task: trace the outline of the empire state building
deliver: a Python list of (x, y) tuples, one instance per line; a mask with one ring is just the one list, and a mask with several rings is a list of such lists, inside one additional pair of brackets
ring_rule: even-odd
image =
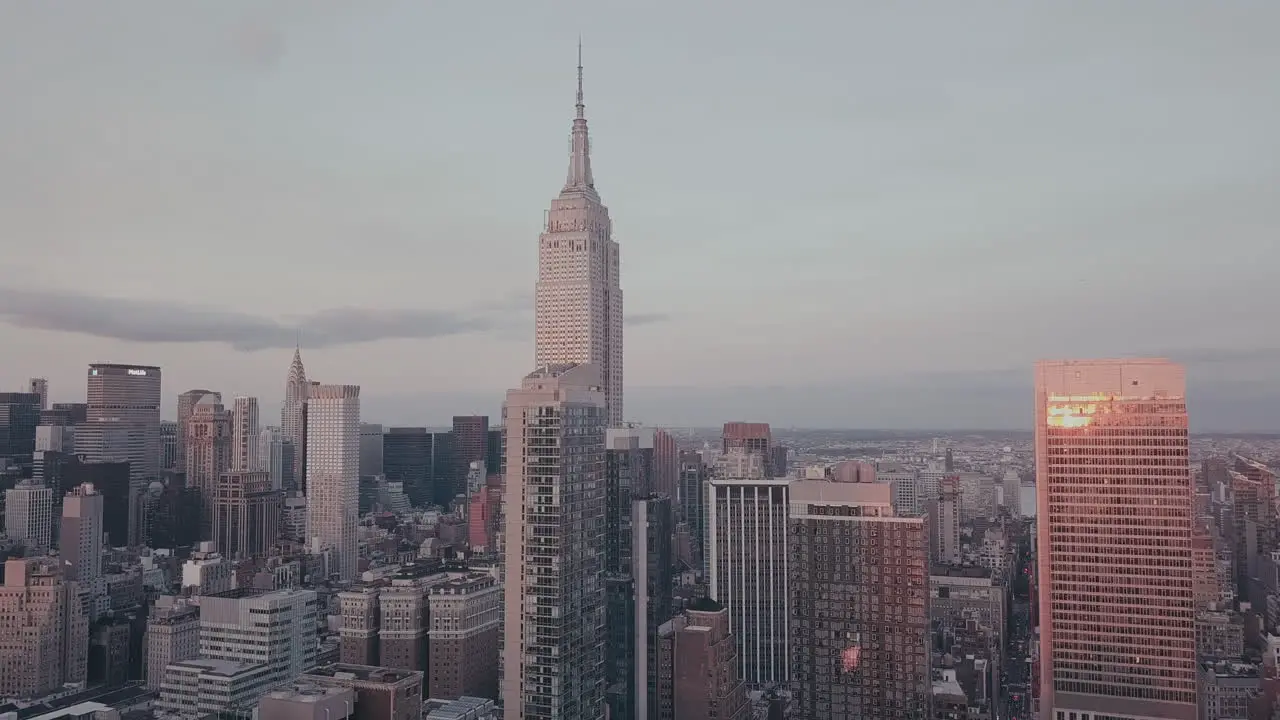
[(536, 287), (536, 341), (535, 364), (540, 367), (565, 363), (591, 363), (602, 370), (610, 426), (619, 426), (623, 418), (623, 299), (620, 280), (618, 243), (613, 240), (610, 216), (596, 189), (591, 168), (589, 137), (583, 97), (581, 51), (579, 47), (578, 82), (576, 112), (571, 134), (569, 166), (565, 186), (551, 204), (539, 243), (539, 272)]

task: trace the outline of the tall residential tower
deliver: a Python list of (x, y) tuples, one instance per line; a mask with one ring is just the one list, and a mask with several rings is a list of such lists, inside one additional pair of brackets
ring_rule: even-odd
[(1166, 360), (1048, 361), (1037, 363), (1035, 437), (1040, 631), (1041, 717), (1053, 720), (1090, 717), (1111, 720), (1194, 720), (1197, 716), (1197, 665), (1192, 573), (1192, 483), (1188, 458), (1188, 425), (1184, 369)]
[(590, 162), (590, 149), (582, 86), (581, 51), (579, 47), (578, 86), (575, 118), (572, 124), (570, 162), (565, 186), (550, 206), (539, 242), (539, 268), (536, 286), (536, 366), (591, 363), (600, 369), (603, 379), (610, 426), (620, 426), (623, 416), (623, 298), (620, 284), (619, 245), (612, 238), (611, 218), (595, 187)]
[(500, 688), (505, 720), (599, 720), (605, 716), (605, 639), (604, 532), (606, 511), (605, 402), (598, 369), (590, 365), (553, 365), (535, 370), (524, 378), (521, 388), (508, 391), (504, 412), (506, 436), (504, 627)]
[(258, 399), (254, 397), (238, 396), (233, 399), (231, 420), (232, 426), (232, 446), (231, 469), (239, 472), (256, 471), (261, 470), (258, 459), (258, 446), (259, 424)]

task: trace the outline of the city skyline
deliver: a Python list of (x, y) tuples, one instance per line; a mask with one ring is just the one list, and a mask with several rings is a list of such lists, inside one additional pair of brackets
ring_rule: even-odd
[[(509, 379), (525, 372), (533, 323), (528, 275), (539, 211), (560, 172), (576, 31), (585, 36), (599, 169), (627, 251), (629, 420), (688, 426), (756, 416), (786, 427), (1029, 428), (1024, 369), (1038, 357), (1164, 355), (1187, 365), (1195, 430), (1268, 430), (1280, 425), (1280, 388), (1269, 373), (1280, 353), (1253, 329), (1266, 326), (1266, 303), (1239, 302), (1238, 287), (1263, 285), (1280, 254), (1266, 234), (1277, 218), (1275, 103), (1252, 91), (1280, 66), (1280, 53), (1258, 28), (1274, 26), (1276, 8), (1221, 14), (1189, 2), (1079, 12), (987, 6), (939, 11), (923, 22), (894, 9), (816, 7), (805, 32), (775, 32), (767, 9), (749, 6), (735, 19), (684, 11), (679, 29), (606, 9), (571, 13), (584, 27), (565, 30), (562, 13), (520, 9), (484, 33), (453, 32), (478, 21), (472, 10), (390, 2), (367, 14), (312, 5), (263, 9), (230, 2), (182, 18), (158, 5), (82, 10), (83, 28), (44, 4), (7, 11), (0, 38), (25, 60), (0, 69), (0, 89), (34, 100), (30, 112), (0, 119), (0, 147), (9, 168), (0, 178), (0, 233), (20, 239), (0, 273), (0, 341), (12, 349), (5, 386), (47, 375), (53, 401), (79, 400), (84, 365), (102, 360), (164, 366), (166, 418), (177, 393), (196, 386), (258, 397), (279, 408), (281, 356), (298, 337), (317, 376), (361, 383), (370, 420), (433, 425), (456, 413), (496, 413)], [(774, 52), (752, 51), (766, 31)], [(670, 42), (655, 54), (655, 32)]]

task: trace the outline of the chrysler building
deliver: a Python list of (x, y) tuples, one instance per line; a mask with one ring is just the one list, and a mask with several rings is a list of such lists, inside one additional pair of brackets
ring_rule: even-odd
[(539, 241), (539, 271), (536, 286), (536, 342), (535, 363), (538, 367), (566, 363), (591, 363), (602, 369), (609, 426), (619, 426), (623, 418), (623, 303), (619, 269), (619, 246), (612, 238), (611, 218), (595, 187), (591, 168), (587, 121), (583, 97), (581, 50), (579, 45), (578, 81), (576, 115), (572, 125), (569, 166), (565, 185), (547, 213), (545, 227)]

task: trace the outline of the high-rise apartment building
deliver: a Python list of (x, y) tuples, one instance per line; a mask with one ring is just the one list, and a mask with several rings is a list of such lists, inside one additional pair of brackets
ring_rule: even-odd
[(94, 592), (102, 578), (102, 571), (104, 498), (90, 483), (78, 487), (69, 492), (63, 500), (60, 527), (59, 554), (63, 562), (65, 579), (77, 581), (85, 591)]
[(178, 445), (175, 466), (179, 471), (185, 472), (187, 467), (186, 452), (185, 453), (186, 443), (185, 429), (196, 404), (204, 397), (210, 395), (216, 396), (214, 402), (218, 404), (222, 402), (220, 393), (204, 389), (193, 389), (178, 395), (177, 404)]
[(22, 544), (28, 551), (28, 555), (38, 555), (46, 552), (52, 547), (53, 507), (53, 490), (42, 484), (29, 480), (23, 480), (5, 493), (5, 533), (9, 538)]
[(798, 480), (790, 483), (790, 537), (787, 588), (790, 598), (790, 632), (792, 711), (797, 720), (893, 720), (929, 717), (932, 683), (930, 670), (929, 557), (928, 532), (923, 518), (897, 518), (893, 510), (891, 488), (883, 484)]
[(620, 426), (623, 419), (623, 295), (620, 284), (619, 245), (613, 240), (610, 216), (594, 185), (582, 84), (582, 67), (579, 61), (576, 115), (572, 125), (569, 167), (565, 185), (547, 213), (544, 230), (539, 239), (539, 267), (535, 293), (536, 367), (564, 364), (593, 364), (602, 375), (608, 407), (608, 425)]
[(504, 409), (507, 448), (504, 547), (504, 637), (501, 664), (501, 695), (506, 720), (597, 720), (604, 716), (604, 641), (605, 607), (603, 534), (605, 519), (605, 427), (608, 417), (600, 369), (587, 364), (543, 366), (523, 378), (522, 387), (508, 392)]
[(306, 476), (305, 471), (307, 422), (306, 417), (306, 405), (311, 385), (307, 379), (299, 348), (296, 348), (287, 377), (281, 420), (282, 441), (285, 446), (284, 454), (285, 480), (286, 489), (301, 491), (305, 489)]
[(270, 474), (266, 472), (223, 472), (215, 488), (212, 512), (212, 540), (217, 551), (231, 561), (264, 556), (274, 547), (280, 536), (279, 527), (282, 493), (272, 488)]
[(157, 479), (160, 454), (160, 424), (161, 368), (152, 366), (101, 363), (90, 365), (87, 378), (87, 423), (77, 430), (77, 451), (86, 454), (91, 461), (128, 461), (130, 465), (130, 499), (128, 513), (128, 535), (131, 543), (141, 542), (140, 499), (150, 482)]
[(1164, 360), (1129, 359), (1088, 361), (1042, 361), (1036, 367), (1037, 560), (1040, 631), (1041, 717), (1047, 720), (1144, 720), (1192, 720), (1197, 717), (1197, 665), (1192, 573), (1191, 476), (1188, 457), (1188, 420), (1183, 367)]
[(751, 707), (748, 701), (747, 686), (741, 677), (737, 646), (730, 632), (729, 611), (713, 599), (701, 598), (681, 615), (660, 626), (656, 680), (657, 710), (648, 716), (664, 720), (745, 720), (750, 717)]
[(789, 675), (788, 621), (790, 596), (787, 591), (788, 563), (788, 480), (766, 477), (764, 458), (754, 451), (737, 448), (720, 458), (716, 475), (709, 481), (706, 513), (709, 596), (724, 604), (729, 612), (730, 630), (739, 648), (740, 675), (751, 686), (771, 686), (787, 682)]
[(58, 558), (9, 559), (4, 566), (4, 582), (0, 589), (0, 627), (3, 631), (0, 641), (0, 697), (38, 698), (62, 688), (63, 683), (84, 682), (88, 644), (88, 620), (82, 610), (76, 583), (65, 580)]
[(215, 393), (203, 396), (193, 405), (185, 426), (186, 486), (198, 491), (201, 499), (201, 538), (210, 538), (212, 531), (212, 515), (217, 484), (223, 473), (230, 469), (232, 454), (231, 419), (220, 401), (220, 396)]
[(315, 385), (308, 390), (306, 421), (307, 544), (313, 553), (329, 549), (334, 559), (336, 572), (343, 582), (353, 581), (357, 574), (358, 549), (356, 532), (359, 491), (359, 426), (360, 418), (359, 385)]
[(243, 472), (260, 470), (258, 459), (259, 414), (258, 401), (256, 397), (237, 396), (233, 400), (231, 416), (232, 449), (231, 470)]

